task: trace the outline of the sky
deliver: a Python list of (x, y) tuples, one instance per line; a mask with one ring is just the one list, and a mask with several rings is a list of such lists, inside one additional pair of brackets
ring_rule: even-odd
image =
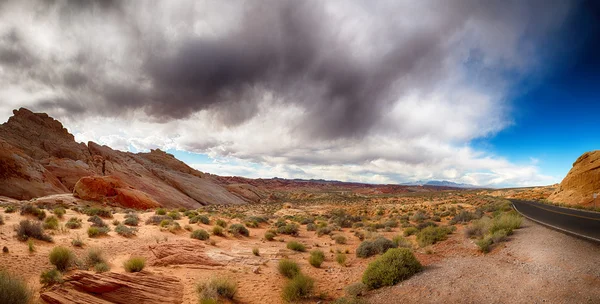
[(491, 187), (516, 187), (560, 183), (579, 154), (599, 148), (600, 79), (600, 11), (595, 1), (538, 0), (516, 1), (429, 0), (419, 1), (314, 0), (204, 1), (108, 1), (24, 0), (0, 2), (0, 122), (5, 122), (20, 106), (55, 117), (81, 142), (91, 141), (124, 151), (140, 152), (158, 148), (169, 152), (198, 170), (215, 174), (251, 177), (309, 178), (374, 183), (401, 183), (425, 180), (442, 180)]

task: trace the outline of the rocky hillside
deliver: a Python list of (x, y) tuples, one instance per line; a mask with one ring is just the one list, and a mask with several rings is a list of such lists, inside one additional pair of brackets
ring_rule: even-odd
[(564, 203), (575, 205), (580, 205), (589, 206), (593, 204), (593, 192), (600, 192), (600, 151), (596, 151), (586, 152), (575, 161), (572, 168), (560, 184), (558, 188), (548, 199), (553, 202)]
[(13, 116), (5, 123), (0, 126), (0, 196), (24, 200), (54, 194), (73, 193), (75, 197), (116, 205), (141, 208), (159, 205), (167, 207), (183, 207), (192, 208), (207, 204), (242, 204), (248, 202), (259, 202), (262, 197), (248, 185), (233, 187), (221, 184), (215, 177), (193, 169), (169, 154), (159, 150), (153, 150), (148, 153), (134, 153), (118, 151), (89, 141), (87, 144), (75, 142), (74, 137), (56, 120), (43, 113), (33, 113), (25, 108), (13, 111)]

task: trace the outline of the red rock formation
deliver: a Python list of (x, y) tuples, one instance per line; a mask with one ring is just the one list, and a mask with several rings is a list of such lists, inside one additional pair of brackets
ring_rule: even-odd
[(593, 193), (600, 193), (600, 151), (596, 151), (586, 152), (575, 161), (572, 168), (560, 184), (557, 190), (548, 199), (553, 202), (564, 203), (575, 205), (593, 205)]
[(160, 207), (159, 203), (145, 193), (135, 189), (115, 176), (88, 176), (80, 179), (74, 187), (73, 195), (77, 198), (94, 201), (105, 202), (110, 204), (127, 208), (142, 209), (146, 209)]
[(156, 304), (169, 303), (181, 303), (183, 299), (183, 285), (178, 278), (145, 272), (133, 273), (129, 274), (125, 273), (114, 273), (112, 272), (97, 274), (79, 271), (69, 276), (65, 277), (65, 283), (54, 287), (50, 290), (41, 292), (40, 298), (47, 303), (56, 304), (69, 304), (73, 303), (94, 304), (121, 303), (125, 304), (134, 303)]

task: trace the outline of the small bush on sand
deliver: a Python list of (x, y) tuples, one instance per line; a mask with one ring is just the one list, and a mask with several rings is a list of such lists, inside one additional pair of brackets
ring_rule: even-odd
[(295, 251), (302, 252), (306, 251), (306, 247), (303, 244), (296, 241), (291, 241), (287, 243), (286, 247), (291, 250)]
[(16, 228), (17, 238), (21, 241), (26, 241), (30, 238), (34, 238), (40, 240), (48, 242), (52, 242), (52, 238), (44, 233), (44, 231), (40, 222), (27, 220), (22, 220)]
[(15, 206), (9, 206), (5, 208), (5, 213), (14, 213), (16, 210)]
[(88, 236), (91, 238), (108, 235), (108, 233), (110, 230), (110, 228), (108, 227), (89, 227), (87, 231)]
[(202, 229), (196, 229), (198, 230), (194, 230), (191, 234), (191, 238), (197, 239), (200, 240), (206, 240), (210, 237), (208, 232)]
[(513, 210), (512, 212), (504, 213), (493, 219), (493, 221), (488, 233), (492, 234), (500, 230), (505, 230), (507, 235), (511, 235), (514, 229), (520, 228), (522, 221), (522, 217), (515, 212)]
[(395, 247), (406, 248), (412, 248), (412, 243), (401, 235), (396, 235), (392, 240), (392, 241), (395, 245)]
[(77, 237), (71, 241), (71, 244), (75, 247), (83, 247), (84, 243), (79, 236), (78, 234)]
[(212, 229), (212, 234), (216, 236), (224, 236), (223, 228), (220, 226), (214, 226)]
[(279, 261), (278, 268), (279, 273), (288, 278), (292, 278), (299, 274), (300, 272), (300, 268), (297, 263), (291, 260), (287, 259), (283, 259)]
[(427, 227), (419, 232), (417, 235), (417, 241), (420, 247), (425, 247), (446, 239), (447, 234), (452, 233), (448, 227)]
[(219, 303), (219, 298), (223, 298), (231, 300), (233, 299), (237, 291), (237, 283), (232, 280), (228, 278), (222, 277), (215, 277), (210, 280), (206, 282), (199, 283), (197, 286), (197, 290), (199, 298), (200, 303)]
[(44, 220), (46, 216), (46, 215), (45, 211), (31, 204), (26, 204), (21, 207), (21, 211), (20, 214), (23, 215), (30, 215), (36, 217), (40, 220)]
[(298, 236), (299, 231), (299, 227), (297, 224), (293, 223), (288, 223), (287, 225), (281, 226), (277, 228), (277, 233), (294, 236)]
[(131, 226), (138, 226), (139, 222), (140, 219), (138, 215), (134, 213), (129, 213), (125, 215), (125, 219), (123, 222), (124, 225)]
[(273, 232), (267, 231), (264, 236), (267, 241), (273, 241), (275, 237), (275, 234)]
[(344, 266), (346, 266), (347, 256), (345, 253), (337, 253), (336, 256), (336, 261), (339, 265)]
[(346, 244), (347, 242), (347, 238), (345, 236), (341, 235), (336, 235), (331, 238), (337, 243), (335, 244)]
[(209, 217), (205, 215), (198, 215), (191, 218), (190, 217), (189, 224), (201, 223), (207, 225), (210, 223)]
[(314, 279), (302, 274), (298, 274), (285, 284), (282, 291), (282, 297), (285, 301), (289, 302), (293, 302), (310, 297), (312, 294), (314, 287)]
[(50, 263), (56, 267), (61, 272), (66, 270), (75, 263), (75, 256), (71, 250), (65, 247), (58, 246), (53, 248), (49, 255), (49, 259)]
[(87, 221), (91, 223), (91, 226), (96, 227), (108, 227), (108, 226), (102, 219), (102, 218), (97, 215), (95, 215), (90, 217), (89, 217)]
[(319, 268), (325, 259), (325, 255), (323, 251), (319, 250), (314, 250), (310, 252), (310, 255), (308, 260), (311, 265), (317, 268)]
[(492, 239), (488, 236), (485, 237), (475, 242), (478, 247), (479, 247), (480, 251), (484, 253), (488, 253), (491, 249), (491, 247), (493, 243)]
[(98, 216), (103, 218), (107, 218), (109, 219), (113, 217), (112, 212), (110, 209), (99, 208), (95, 207), (90, 207), (92, 208), (87, 208), (83, 211), (84, 213), (85, 214), (89, 216)]
[(54, 215), (60, 219), (62, 219), (64, 216), (66, 212), (66, 210), (62, 207), (56, 207), (58, 208), (54, 208), (53, 211)]
[(53, 268), (42, 272), (40, 276), (40, 282), (44, 287), (50, 286), (55, 284), (59, 284), (63, 282), (62, 276), (61, 272), (56, 269), (57, 268)]
[(57, 217), (55, 216), (48, 216), (44, 221), (43, 227), (44, 229), (57, 230), (59, 226), (59, 222)]
[(167, 215), (173, 219), (173, 220), (177, 220), (181, 219), (181, 214), (177, 211), (172, 211), (167, 214)]
[(258, 256), (260, 256), (260, 251), (258, 247), (254, 247), (253, 249), (252, 247), (252, 251), (253, 255)]
[(237, 236), (242, 235), (248, 237), (249, 235), (249, 230), (241, 224), (232, 224), (228, 229), (228, 230), (232, 235)]
[(332, 228), (327, 226), (325, 227), (321, 227), (317, 228), (316, 232), (317, 236), (328, 235), (332, 232)]
[(148, 225), (158, 225), (165, 220), (171, 220), (171, 218), (165, 215), (152, 215), (147, 219), (145, 223)]
[(115, 232), (116, 232), (120, 235), (126, 237), (131, 237), (136, 235), (137, 233), (137, 229), (135, 228), (129, 227), (122, 224), (118, 224), (115, 228)]
[(27, 285), (26, 281), (12, 274), (5, 270), (0, 270), (0, 303), (23, 304), (31, 303), (30, 302), (33, 292)]
[(405, 248), (397, 248), (388, 250), (388, 251), (374, 261), (370, 263), (363, 274), (362, 281), (369, 289), (376, 289), (385, 286), (389, 286), (394, 285), (401, 281), (406, 279), (418, 272), (423, 268), (410, 250)]
[(405, 237), (413, 235), (417, 233), (418, 231), (419, 230), (415, 227), (406, 227), (408, 228), (404, 229), (403, 234)]
[(345, 289), (346, 296), (347, 295), (353, 297), (357, 297), (361, 296), (368, 290), (367, 286), (363, 283), (362, 282), (358, 282), (348, 285)]
[(127, 272), (138, 272), (142, 271), (145, 266), (145, 258), (141, 257), (133, 257), (123, 263), (124, 267)]
[(105, 260), (104, 254), (102, 250), (98, 248), (90, 248), (87, 253), (85, 260), (85, 264), (86, 264), (88, 268), (93, 267), (97, 264), (102, 263), (106, 263), (106, 258)]
[(166, 210), (162, 208), (158, 208), (155, 212), (156, 215), (166, 215), (167, 213), (167, 211)]
[(82, 220), (75, 217), (71, 217), (65, 224), (66, 227), (70, 229), (77, 229), (82, 227)]
[(217, 225), (222, 227), (225, 228), (227, 227), (227, 222), (221, 219), (217, 219), (216, 224)]
[(385, 253), (388, 249), (397, 247), (396, 246), (393, 241), (390, 240), (383, 237), (379, 237), (374, 240), (367, 240), (362, 242), (359, 246), (356, 251), (356, 256), (362, 258), (366, 258), (374, 255), (379, 254)]
[(101, 273), (105, 272), (110, 271), (110, 267), (106, 263), (102, 262), (103, 263), (98, 263), (94, 265), (94, 271), (97, 273)]

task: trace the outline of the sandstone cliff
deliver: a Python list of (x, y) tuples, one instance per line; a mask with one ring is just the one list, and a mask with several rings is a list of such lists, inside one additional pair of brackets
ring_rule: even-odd
[[(591, 152), (586, 152), (575, 161), (572, 168), (560, 184), (557, 190), (548, 199), (553, 202), (564, 203), (574, 205), (593, 206), (593, 192), (600, 193), (600, 151), (593, 151)], [(598, 199), (600, 204), (600, 197)]]
[[(198, 171), (177, 160), (174, 156), (159, 150), (153, 150), (148, 153), (134, 153), (118, 151), (91, 142), (87, 144), (75, 142), (74, 137), (56, 120), (43, 113), (33, 113), (25, 108), (13, 111), (13, 116), (5, 123), (0, 126), (0, 195), (23, 200), (48, 195), (73, 192), (77, 187), (76, 196), (84, 193), (88, 199), (127, 207), (144, 206), (150, 207), (157, 203), (166, 207), (182, 207), (192, 208), (207, 204), (241, 204), (251, 201), (256, 203), (257, 197), (246, 198), (241, 191), (230, 191), (213, 176)], [(109, 176), (120, 183), (114, 192), (101, 192), (106, 190), (105, 179), (101, 176)], [(84, 183), (78, 183), (83, 177), (95, 177), (86, 179)]]

